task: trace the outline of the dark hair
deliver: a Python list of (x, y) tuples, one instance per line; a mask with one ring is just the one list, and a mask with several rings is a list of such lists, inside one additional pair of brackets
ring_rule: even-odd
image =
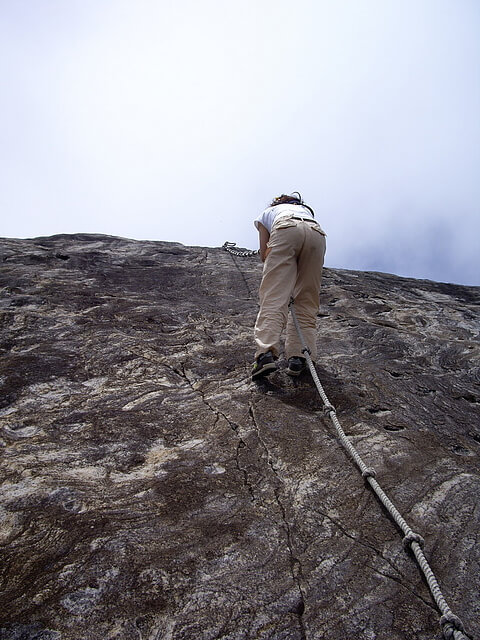
[(274, 198), (269, 206), (274, 206), (282, 204), (291, 204), (300, 205), (306, 207), (312, 214), (314, 217), (314, 212), (312, 208), (304, 203), (300, 193), (298, 192), (293, 192), (291, 195), (283, 194)]

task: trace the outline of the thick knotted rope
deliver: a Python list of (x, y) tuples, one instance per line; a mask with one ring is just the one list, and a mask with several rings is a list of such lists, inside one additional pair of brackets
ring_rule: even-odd
[(292, 316), (302, 347), (302, 352), (305, 357), (313, 379), (324, 405), (324, 411), (332, 421), (342, 444), (354, 460), (361, 472), (362, 476), (376, 494), (404, 535), (403, 543), (406, 550), (410, 547), (427, 581), (430, 590), (439, 610), (442, 614), (440, 622), (445, 640), (469, 640), (461, 621), (450, 609), (441, 591), (438, 583), (431, 569), (423, 552), (424, 540), (418, 533), (413, 532), (407, 523), (385, 493), (375, 478), (375, 471), (367, 466), (345, 434), (337, 417), (335, 408), (330, 402), (319, 379), (312, 360), (310, 351), (306, 345), (294, 308), (294, 301), (292, 297), (289, 305)]
[(233, 255), (244, 257), (248, 257), (253, 256), (258, 254), (260, 252), (257, 250), (244, 250), (242, 251), (236, 248), (236, 243), (226, 241), (223, 245), (222, 248)]

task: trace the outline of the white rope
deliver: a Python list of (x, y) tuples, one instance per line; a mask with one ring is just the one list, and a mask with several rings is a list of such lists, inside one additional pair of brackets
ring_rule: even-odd
[(236, 243), (226, 241), (221, 247), (231, 254), (237, 256), (244, 257), (248, 257), (253, 256), (258, 254), (260, 252), (257, 250), (244, 250), (242, 251), (236, 248)]
[(342, 444), (352, 457), (359, 468), (363, 477), (369, 484), (398, 526), (404, 534), (403, 543), (405, 548), (410, 547), (427, 581), (430, 590), (437, 606), (441, 613), (440, 623), (445, 640), (469, 640), (461, 621), (450, 609), (442, 593), (435, 577), (422, 550), (424, 545), (424, 539), (412, 530), (377, 482), (375, 478), (376, 474), (374, 470), (366, 465), (344, 432), (337, 417), (335, 408), (330, 402), (324, 390), (314, 366), (309, 349), (306, 345), (294, 308), (294, 301), (292, 297), (289, 305), (292, 316), (302, 347), (303, 352), (313, 379), (324, 405), (324, 410), (332, 421)]

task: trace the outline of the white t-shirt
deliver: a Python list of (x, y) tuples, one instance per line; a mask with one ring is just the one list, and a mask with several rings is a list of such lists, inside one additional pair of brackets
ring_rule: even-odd
[(292, 204), (281, 204), (265, 209), (261, 215), (254, 220), (254, 224), (257, 229), (260, 222), (271, 234), (273, 223), (276, 217), (281, 214), (282, 216), (293, 215), (313, 218), (312, 214), (309, 209), (302, 205)]

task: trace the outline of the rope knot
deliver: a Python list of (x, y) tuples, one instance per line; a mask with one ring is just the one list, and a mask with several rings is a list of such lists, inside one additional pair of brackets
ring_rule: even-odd
[(307, 354), (311, 355), (311, 350), (307, 347), (306, 347), (302, 349), (302, 353), (309, 353)]
[(374, 469), (370, 467), (371, 468), (366, 468), (363, 470), (362, 471), (362, 476), (365, 480), (369, 477), (373, 477), (374, 478), (376, 477), (376, 473)]
[(425, 542), (423, 538), (423, 537), (418, 534), (411, 531), (410, 531), (402, 540), (404, 548), (406, 549), (411, 548), (411, 543), (416, 542), (423, 550)]
[(330, 416), (331, 413), (336, 413), (336, 410), (334, 406), (330, 404), (325, 404), (323, 408), (324, 413), (328, 416)]
[(454, 632), (458, 631), (462, 633), (466, 633), (462, 622), (459, 617), (450, 612), (449, 613), (442, 615), (440, 619), (440, 624), (442, 627), (443, 634), (445, 639), (448, 640), (455, 638)]

